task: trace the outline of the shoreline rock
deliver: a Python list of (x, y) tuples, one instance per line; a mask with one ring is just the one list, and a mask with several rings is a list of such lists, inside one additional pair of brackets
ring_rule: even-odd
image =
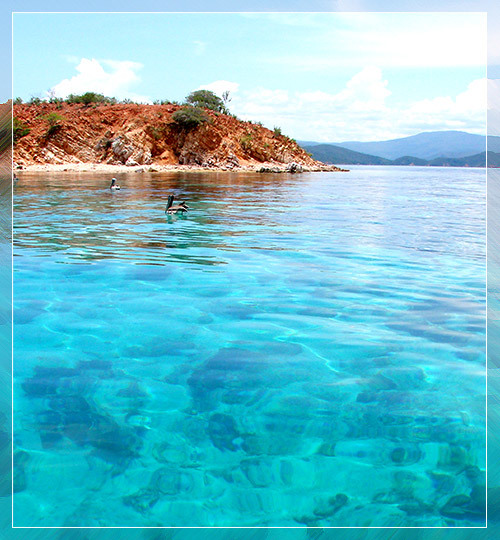
[(313, 172), (350, 172), (346, 169), (340, 169), (339, 167), (327, 165), (311, 167), (305, 166), (293, 167), (294, 163), (286, 165), (277, 165), (273, 163), (264, 163), (256, 165), (242, 166), (224, 167), (196, 165), (174, 165), (154, 164), (148, 165), (126, 164), (80, 163), (46, 164), (18, 165), (14, 163), (13, 171), (17, 174), (24, 172), (77, 172), (81, 173), (86, 172), (101, 172), (105, 174), (126, 173), (134, 172), (139, 173), (159, 173), (180, 171), (185, 172), (211, 172), (256, 173), (297, 174)]

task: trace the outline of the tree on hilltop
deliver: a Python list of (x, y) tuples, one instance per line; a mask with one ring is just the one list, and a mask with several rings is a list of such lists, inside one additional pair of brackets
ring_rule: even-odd
[(186, 103), (187, 103), (196, 107), (206, 108), (214, 111), (220, 113), (227, 114), (228, 112), (224, 101), (220, 98), (213, 92), (209, 90), (198, 90), (190, 93), (186, 98)]

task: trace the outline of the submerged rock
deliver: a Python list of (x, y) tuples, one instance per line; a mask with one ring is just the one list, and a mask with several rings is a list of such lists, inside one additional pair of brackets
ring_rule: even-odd
[(27, 395), (33, 397), (48, 397), (57, 394), (58, 389), (62, 383), (60, 380), (77, 376), (78, 372), (75, 368), (59, 367), (54, 367), (36, 366), (34, 369), (34, 375), (23, 382), (21, 386)]
[(441, 514), (446, 517), (459, 520), (470, 519), (474, 520), (485, 519), (485, 505), (478, 505), (472, 500), (470, 496), (463, 494), (452, 496), (440, 509)]
[(106, 371), (111, 370), (113, 366), (112, 362), (108, 360), (94, 359), (89, 360), (83, 360), (78, 363), (78, 368), (82, 370), (87, 370)]
[(127, 388), (120, 389), (117, 393), (117, 396), (121, 397), (134, 398), (140, 398), (145, 397), (149, 394), (145, 391), (137, 381), (132, 381)]
[(439, 449), (439, 459), (437, 465), (440, 469), (451, 471), (461, 471), (474, 464), (475, 458), (469, 450), (463, 446), (452, 444), (448, 445), (441, 445)]
[(432, 482), (434, 489), (439, 493), (451, 493), (455, 489), (456, 481), (456, 476), (436, 471), (428, 471), (427, 474), (430, 478)]
[(402, 366), (396, 367), (388, 367), (382, 370), (381, 371), (381, 376), (391, 381), (395, 387), (401, 390), (407, 390), (411, 391), (422, 387), (426, 380), (425, 372), (420, 367)]
[(167, 497), (171, 500), (191, 492), (194, 488), (194, 481), (192, 476), (189, 472), (173, 467), (161, 467), (152, 473), (149, 483), (146, 487), (140, 489), (134, 493), (122, 498), (124, 504), (131, 507), (136, 511), (142, 514), (147, 514), (157, 503), (162, 498)]
[(398, 505), (399, 509), (404, 511), (407, 515), (412, 516), (422, 516), (428, 514), (432, 514), (435, 512), (435, 508), (431, 505), (423, 502), (419, 500), (415, 499), (415, 500), (402, 503)]
[(276, 480), (273, 466), (273, 462), (266, 458), (262, 457), (263, 458), (253, 458), (241, 460), (240, 467), (243, 472), (252, 485), (252, 486), (257, 488), (270, 486), (275, 484)]
[(224, 451), (226, 450), (235, 451), (239, 448), (235, 441), (241, 437), (238, 431), (236, 423), (233, 417), (229, 415), (220, 413), (215, 413), (210, 416), (208, 427), (208, 434), (214, 446), (220, 450)]
[(184, 471), (171, 467), (161, 467), (152, 474), (148, 488), (162, 495), (172, 495), (176, 496), (182, 493), (183, 494), (191, 492), (194, 486), (194, 481), (191, 475)]
[[(89, 446), (93, 454), (113, 464), (120, 463), (120, 467), (135, 456), (142, 445), (142, 441), (137, 432), (141, 426), (121, 425), (110, 416), (100, 413), (94, 404), (89, 402), (79, 393), (85, 385), (80, 378), (68, 385), (60, 386), (61, 379), (55, 379), (54, 384), (54, 391), (49, 394), (45, 393), (45, 397), (50, 397), (48, 404), (49, 409), (37, 415), (37, 426), (40, 433), (42, 443), (46, 448), (51, 447), (58, 443), (64, 435), (80, 447)], [(58, 370), (58, 374), (71, 375), (75, 370)], [(41, 371), (45, 376), (46, 370)]]
[[(226, 390), (232, 393), (241, 390), (248, 393), (258, 392), (265, 387), (265, 376), (262, 372), (268, 360), (267, 356), (258, 352), (235, 348), (222, 348), (193, 372), (187, 381), (191, 391), (195, 407), (201, 410), (213, 409), (217, 407), (219, 400), (219, 390)], [(252, 398), (251, 394), (247, 394), (248, 399)]]
[(318, 503), (313, 512), (315, 516), (321, 518), (325, 518), (329, 517), (333, 515), (339, 510), (343, 507), (347, 505), (349, 500), (348, 496), (343, 493), (339, 493), (334, 496), (330, 497), (326, 500), (322, 500)]
[(127, 457), (132, 457), (136, 455), (137, 447), (140, 446), (140, 441), (133, 434), (133, 432), (122, 427), (117, 424), (111, 419), (101, 416), (100, 417), (94, 416), (93, 423), (88, 432), (88, 443), (95, 448), (103, 450), (113, 454), (118, 454)]
[(399, 465), (408, 465), (416, 463), (422, 458), (422, 453), (417, 445), (408, 445), (407, 447), (399, 446), (393, 449), (390, 453), (390, 459), (394, 464)]
[(132, 507), (136, 511), (142, 514), (146, 514), (148, 512), (153, 508), (160, 498), (160, 494), (151, 489), (147, 488), (144, 488), (132, 494), (124, 497), (122, 499), (125, 505)]

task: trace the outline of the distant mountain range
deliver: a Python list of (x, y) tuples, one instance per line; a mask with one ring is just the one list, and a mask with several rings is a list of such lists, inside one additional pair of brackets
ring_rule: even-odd
[(382, 157), (366, 154), (346, 149), (342, 147), (331, 144), (322, 144), (310, 145), (302, 144), (301, 146), (307, 151), (311, 153), (314, 159), (327, 163), (357, 164), (370, 165), (390, 165), (391, 161)]
[[(439, 132), (426, 132), (413, 136), (385, 141), (367, 142), (321, 143), (310, 141), (299, 141), (300, 145), (316, 159), (327, 163), (340, 164), (399, 165), (444, 166), (461, 166), (482, 167), (486, 166), (486, 137), (459, 131), (441, 131)], [(500, 167), (500, 137), (490, 136), (488, 140), (488, 167)]]
[[(426, 160), (413, 156), (403, 156), (394, 160), (389, 160), (381, 157), (352, 151), (341, 147), (328, 144), (320, 144), (313, 146), (302, 146), (305, 150), (311, 153), (313, 158), (320, 161), (337, 165), (350, 165), (354, 164), (365, 165), (396, 165), (437, 166), (474, 167), (486, 167), (486, 152), (481, 152), (473, 155), (458, 158), (450, 157), (440, 157), (430, 160)], [(500, 153), (488, 151), (488, 167), (500, 167)]]

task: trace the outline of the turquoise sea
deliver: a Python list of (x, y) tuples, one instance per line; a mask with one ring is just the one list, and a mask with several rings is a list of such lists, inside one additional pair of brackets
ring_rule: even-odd
[[(485, 170), (478, 169), (398, 167), (353, 167), (351, 172), (290, 175), (219, 173), (132, 173), (116, 175), (123, 189), (110, 193), (108, 175), (93, 173), (20, 173), (14, 194), (14, 526), (91, 526), (470, 527), (485, 525)], [(166, 217), (163, 210), (170, 192), (193, 207), (187, 216)]]

